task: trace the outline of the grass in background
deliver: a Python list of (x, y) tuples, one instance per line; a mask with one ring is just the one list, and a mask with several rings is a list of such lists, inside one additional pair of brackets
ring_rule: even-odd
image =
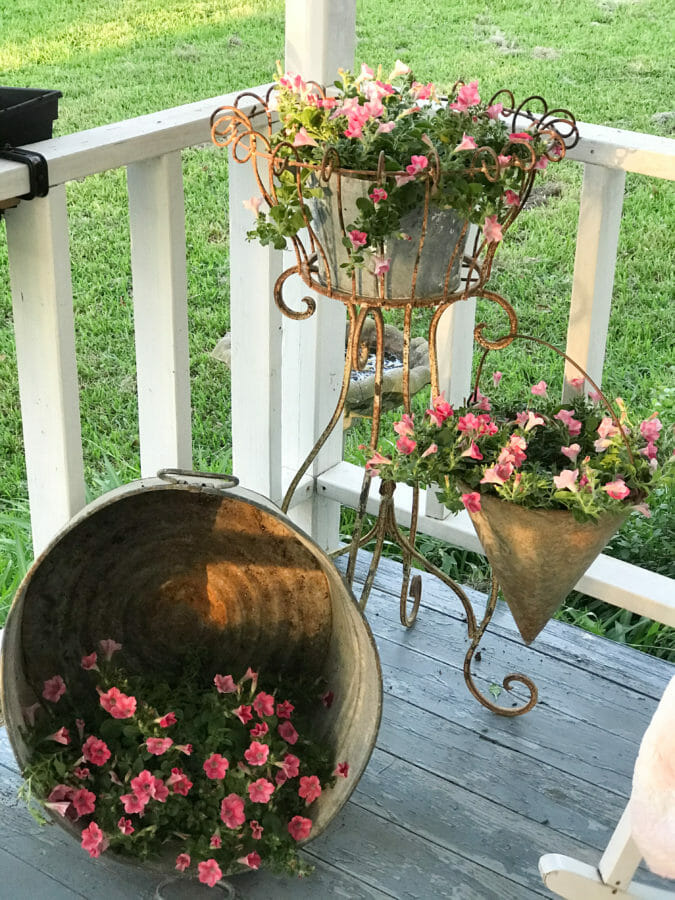
[[(581, 0), (573, 5), (559, 0), (537, 11), (527, 0), (478, 4), (437, 0), (405, 5), (395, 0), (357, 0), (357, 61), (392, 63), (398, 57), (411, 64), (419, 76), (449, 88), (457, 78), (478, 78), (484, 93), (507, 85), (520, 98), (539, 91), (553, 104), (570, 107), (580, 120), (655, 133), (667, 133), (668, 121), (651, 117), (670, 108), (673, 60), (662, 34), (664, 7), (656, 0)], [(18, 0), (0, 10), (0, 83), (62, 89), (56, 136), (266, 82), (283, 50), (283, 0), (68, 0)], [(122, 482), (138, 477), (139, 465), (127, 203), (124, 171), (113, 171), (68, 185), (75, 318), (86, 475), (90, 493), (100, 493), (114, 476)], [(675, 421), (675, 372), (670, 344), (675, 327), (675, 265), (672, 252), (672, 184), (628, 175), (604, 384), (645, 414), (657, 407), (665, 421)], [(228, 373), (209, 353), (229, 327), (229, 288), (226, 151), (200, 147), (183, 153), (186, 203), (194, 460), (196, 467), (226, 471), (231, 467)], [(541, 180), (553, 193), (552, 199), (522, 216), (497, 256), (493, 285), (513, 302), (524, 330), (565, 346), (582, 167), (563, 162)], [(5, 413), (0, 419), (0, 616), (31, 553), (6, 253), (0, 236), (0, 405)], [(664, 559), (672, 569), (673, 500), (666, 499), (649, 524), (634, 516), (610, 545), (613, 554), (661, 572)], [(558, 391), (563, 371), (554, 356), (526, 346), (495, 355), (492, 366), (507, 373), (501, 389), (517, 394), (542, 377)], [(428, 548), (454, 577), (472, 577), (467, 563), (481, 567), (458, 550)], [(478, 308), (494, 334), (504, 330), (503, 313), (487, 302)], [(616, 618), (607, 628), (654, 643), (656, 639)], [(362, 431), (347, 435), (346, 457), (358, 463)], [(592, 600), (572, 614), (604, 628)]]

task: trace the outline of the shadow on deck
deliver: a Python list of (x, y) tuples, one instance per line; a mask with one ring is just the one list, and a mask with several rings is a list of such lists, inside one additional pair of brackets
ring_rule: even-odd
[[(419, 621), (407, 632), (398, 623), (399, 564), (382, 560), (367, 611), (381, 656), (385, 695), (382, 726), (372, 761), (353, 796), (326, 834), (308, 846), (307, 855), (316, 866), (314, 876), (304, 880), (279, 879), (261, 872), (232, 879), (238, 898), (268, 900), (335, 897), (476, 900), (518, 900), (552, 896), (539, 877), (537, 862), (543, 852), (563, 853), (596, 864), (626, 804), (639, 742), (673, 670), (672, 665), (560, 623), (552, 621), (530, 649), (523, 645), (506, 606), (500, 603), (473, 668), (482, 691), (516, 670), (531, 676), (539, 687), (539, 704), (522, 718), (500, 718), (476, 703), (465, 688), (461, 670), (468, 641), (459, 603), (434, 579), (425, 577)], [(0, 733), (0, 898), (121, 900), (154, 897), (158, 879), (147, 872), (121, 864), (108, 857), (92, 860), (58, 828), (38, 828), (15, 796), (20, 779), (3, 729)], [(471, 595), (480, 613), (484, 599), (475, 592)], [(365, 557), (356, 578), (365, 577)], [(511, 697), (503, 692), (497, 702), (508, 703)], [(223, 896), (204, 888), (204, 896)]]

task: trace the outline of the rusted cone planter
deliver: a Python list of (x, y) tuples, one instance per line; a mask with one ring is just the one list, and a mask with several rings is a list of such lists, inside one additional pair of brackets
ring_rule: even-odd
[(525, 508), (488, 495), (481, 495), (482, 511), (469, 513), (488, 560), (523, 639), (528, 646), (535, 639), (589, 566), (625, 520), (628, 513), (602, 517), (598, 522), (577, 523), (571, 512), (563, 510), (541, 510)]

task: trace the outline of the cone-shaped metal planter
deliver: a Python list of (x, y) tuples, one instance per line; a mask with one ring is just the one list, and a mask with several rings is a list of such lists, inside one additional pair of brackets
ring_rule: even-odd
[(524, 641), (530, 645), (579, 579), (624, 521), (628, 513), (604, 516), (597, 522), (578, 523), (567, 510), (542, 510), (525, 508), (488, 495), (481, 495), (482, 511), (470, 515), (486, 555)]

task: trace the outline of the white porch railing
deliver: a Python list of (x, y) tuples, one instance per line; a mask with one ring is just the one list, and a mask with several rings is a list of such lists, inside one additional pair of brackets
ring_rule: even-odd
[[(51, 190), (46, 198), (23, 202), (6, 214), (18, 368), (34, 546), (37, 556), (85, 502), (69, 257), (68, 224), (65, 183), (111, 169), (126, 166), (128, 178), (142, 475), (150, 476), (159, 468), (191, 466), (189, 362), (188, 358), (184, 204), (180, 150), (209, 141), (209, 117), (216, 107), (233, 102), (234, 93), (33, 145), (48, 159)], [(283, 264), (282, 254), (245, 242), (249, 219), (241, 203), (255, 191), (248, 166), (234, 165), (230, 172), (233, 469), (245, 485), (278, 501), (288, 481), (332, 413), (342, 376), (344, 313), (341, 304), (321, 301), (314, 317), (306, 322), (283, 321), (271, 298), (271, 288)], [(580, 124), (581, 142), (568, 156), (584, 165), (567, 350), (601, 383), (626, 171), (675, 180), (675, 140), (591, 125)], [(311, 0), (287, 0), (287, 65), (320, 80), (331, 80), (336, 67), (352, 63), (354, 32), (342, 24), (356, 0), (343, 4), (339, 24), (327, 4), (313, 4)], [(342, 461), (341, 435), (337, 434), (324, 448), (296, 495), (292, 516), (326, 547), (337, 544), (339, 505), (357, 506), (362, 470)], [(601, 555), (578, 584), (580, 591), (675, 626), (675, 582), (664, 577)], [(448, 310), (439, 329), (442, 386), (453, 403), (469, 393), (474, 305), (470, 302)], [(481, 549), (467, 515), (445, 519), (431, 496), (419, 523), (420, 531), (470, 549)], [(28, 173), (21, 164), (0, 162), (0, 201), (28, 192)], [(410, 513), (409, 492), (396, 491), (402, 523)]]

